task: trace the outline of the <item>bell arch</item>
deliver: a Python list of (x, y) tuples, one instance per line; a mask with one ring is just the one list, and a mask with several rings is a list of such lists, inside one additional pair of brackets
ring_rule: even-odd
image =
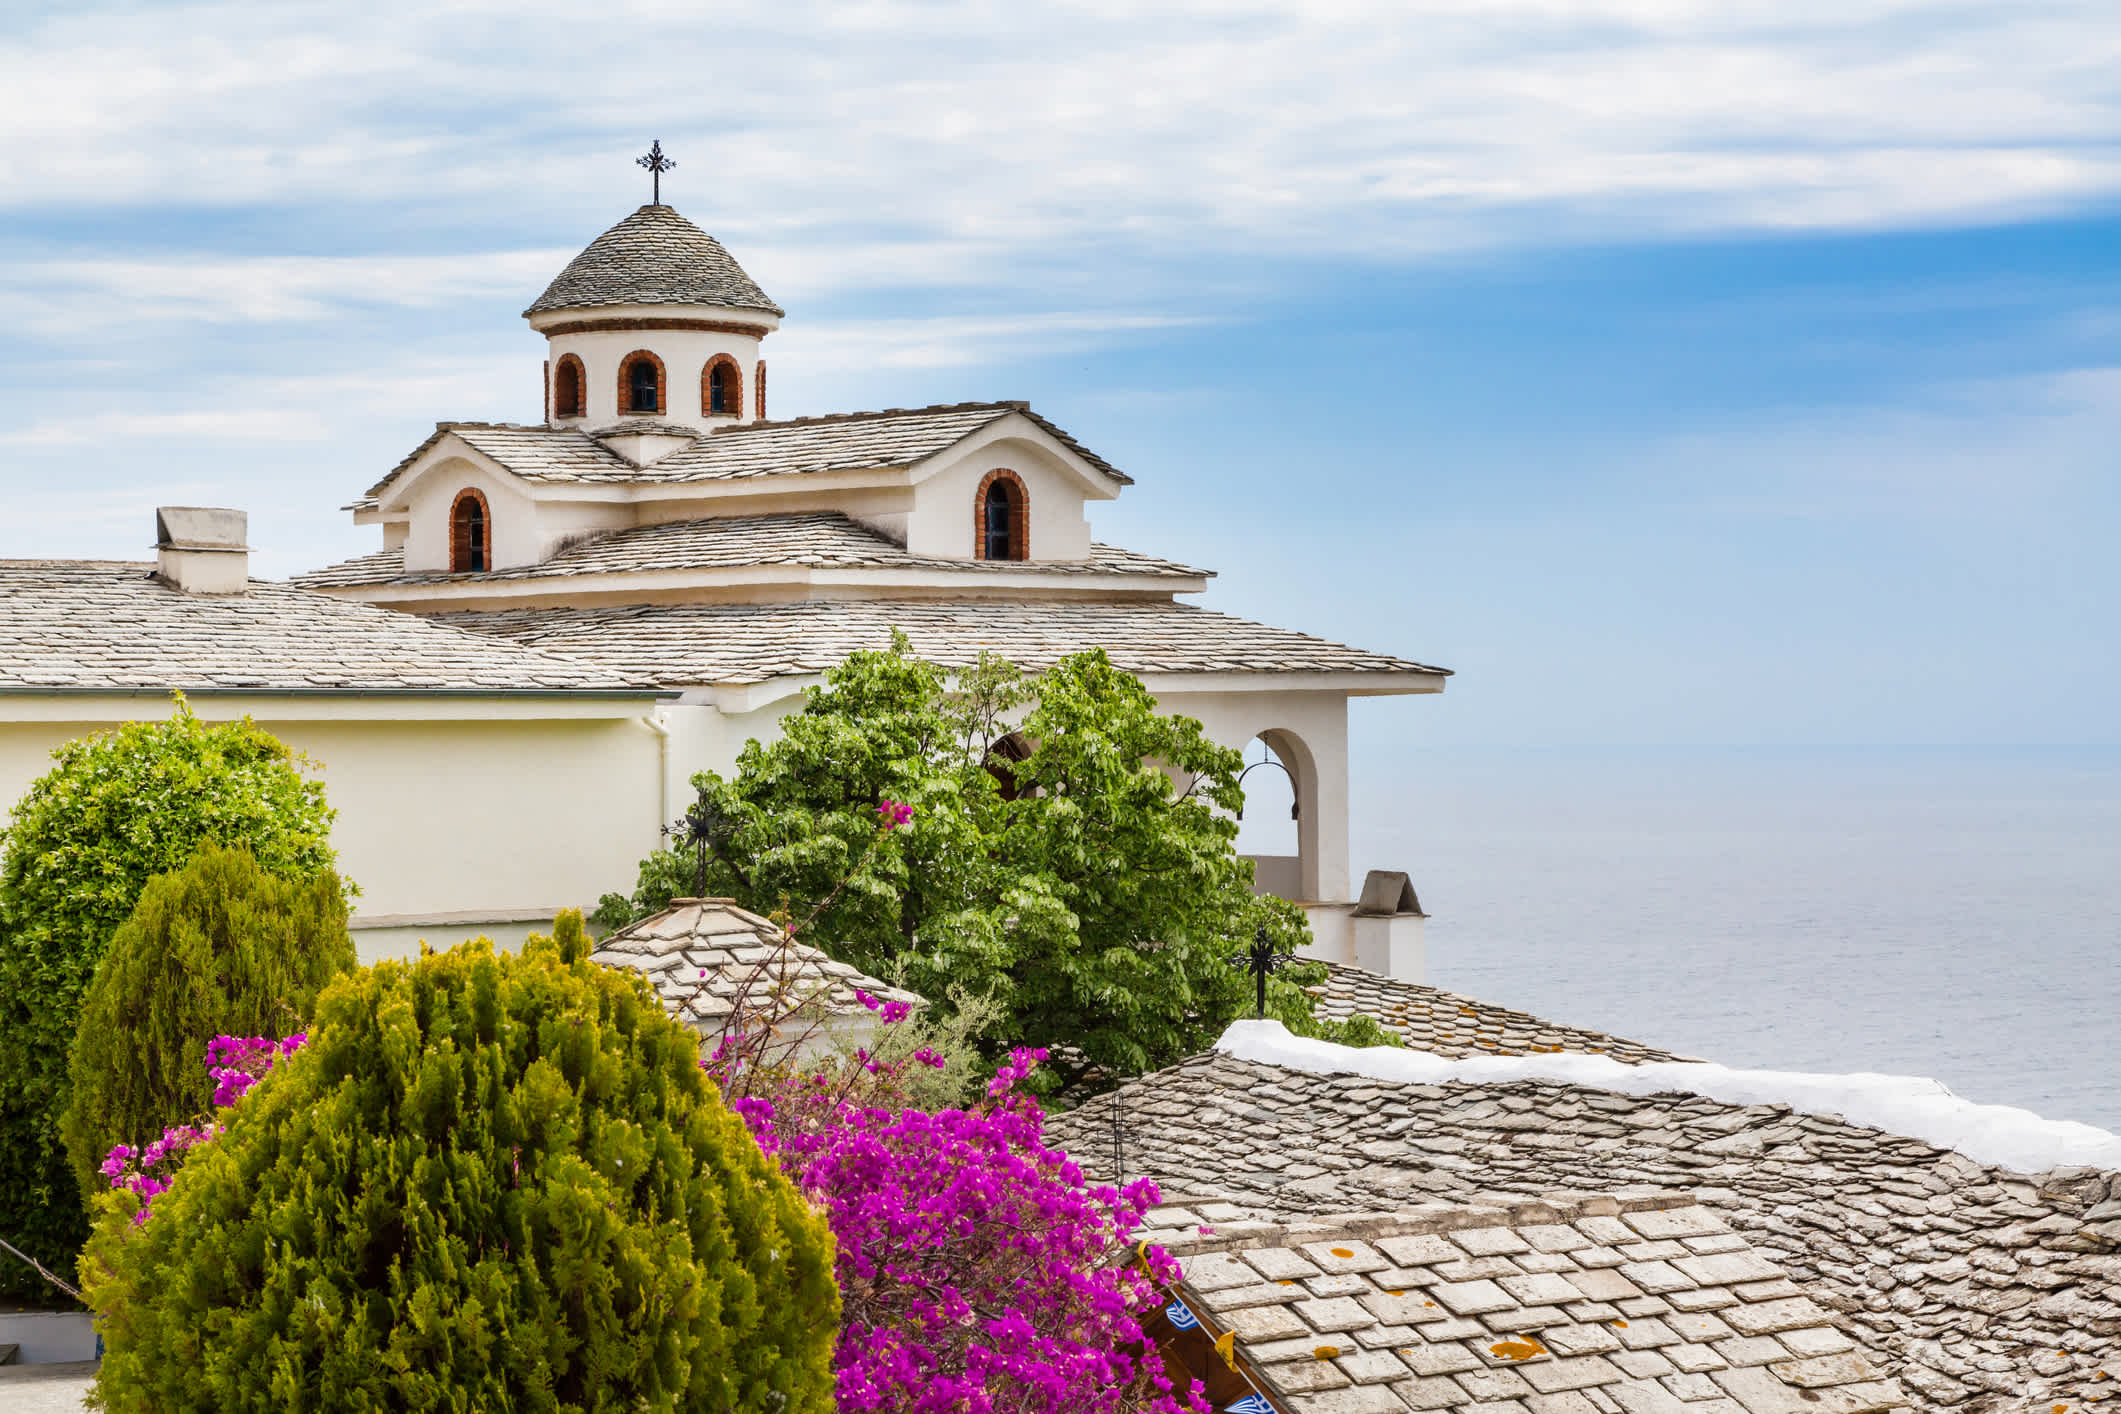
[(1312, 748), (1292, 729), (1275, 727), (1259, 731), (1253, 740), (1260, 749), (1256, 754), (1248, 747), (1241, 782), (1247, 794), (1241, 820), (1240, 852), (1255, 863), (1255, 891), (1303, 902), (1319, 901), (1323, 894), (1320, 828), (1322, 822), (1318, 763)]

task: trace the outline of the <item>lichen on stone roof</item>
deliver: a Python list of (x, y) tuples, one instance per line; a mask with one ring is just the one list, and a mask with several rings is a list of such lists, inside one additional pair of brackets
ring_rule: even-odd
[(1447, 671), (1170, 601), (951, 598), (814, 600), (760, 604), (692, 603), (562, 607), (435, 614), (433, 620), (560, 652), (577, 651), (651, 675), (666, 685), (741, 685), (826, 672), (855, 651), (888, 649), (894, 629), (905, 632), (916, 655), (948, 667), (970, 666), (984, 650), (1034, 672), (1070, 654), (1101, 646), (1120, 669), (1132, 673), (1357, 673), (1379, 677), (1442, 676)]
[(669, 206), (648, 203), (604, 232), (569, 263), (525, 313), (526, 317), (551, 311), (632, 305), (688, 305), (757, 311), (777, 316), (783, 314), (721, 244)]
[(253, 580), (241, 595), (188, 594), (161, 580), (149, 563), (0, 560), (0, 689), (385, 692), (638, 691), (653, 689), (653, 680), (603, 664), (588, 653), (557, 654), (282, 584)]
[(1719, 1216), (1684, 1194), (1570, 1195), (1509, 1203), (1441, 1205), (1277, 1223), (1258, 1219), (1231, 1201), (1190, 1199), (1149, 1213), (1143, 1238), (1176, 1255), (1184, 1276), (1176, 1295), (1210, 1338), (1233, 1336), (1231, 1353), (1288, 1414), (1399, 1414), (1403, 1411), (1672, 1414), (1775, 1414), (1814, 1408), (1859, 1414), (1907, 1408), (1906, 1393), (1769, 1259)]
[(597, 944), (591, 961), (640, 972), (652, 983), (667, 1014), (703, 1029), (720, 1029), (739, 1010), (775, 1025), (800, 1011), (827, 1023), (836, 1018), (866, 1018), (871, 1012), (856, 994), (861, 991), (879, 1000), (925, 1005), (919, 996), (885, 984), (797, 939), (778, 924), (722, 898), (678, 898), (660, 912), (612, 933)]
[[(2041, 1409), (2114, 1393), (2121, 1363), (2121, 1172), (2061, 1168), (2036, 1177), (1992, 1168), (1923, 1142), (1773, 1105), (1735, 1105), (1685, 1093), (1636, 1097), (1555, 1082), (1406, 1084), (1300, 1072), (1212, 1053), (1135, 1081), (1052, 1120), (1048, 1136), (1098, 1179), (1110, 1179), (1114, 1105), (1123, 1117), (1125, 1177), (1153, 1177), (1166, 1194), (1210, 1194), (1281, 1219), (1400, 1210), (1427, 1202), (1525, 1201), (1561, 1189), (1598, 1193), (1647, 1187), (1695, 1194), (1904, 1384), (1916, 1409), (1992, 1414), (2038, 1396)], [(1681, 1271), (1662, 1300), (1700, 1285)]]
[(1596, 1031), (1570, 1026), (1433, 987), (1391, 978), (1352, 965), (1328, 962), (1326, 983), (1309, 989), (1317, 999), (1317, 1014), (1340, 1021), (1358, 1013), (1370, 1016), (1412, 1048), (1454, 1058), (1487, 1055), (1512, 1056), (1566, 1052), (1605, 1055), (1625, 1063), (1690, 1059), (1660, 1049)]

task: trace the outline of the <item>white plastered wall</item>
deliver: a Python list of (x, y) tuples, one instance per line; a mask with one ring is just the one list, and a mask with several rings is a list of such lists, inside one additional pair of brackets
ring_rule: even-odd
[(409, 516), (403, 535), (405, 566), (410, 572), (446, 572), (450, 570), (450, 525), (455, 502), (464, 489), (478, 489), (487, 501), (492, 568), (503, 569), (543, 562), (569, 536), (630, 526), (635, 522), (632, 508), (622, 503), (581, 500), (537, 500), (526, 483), (465, 456), (451, 456), (419, 469), (398, 494)]
[(906, 547), (915, 554), (971, 559), (975, 553), (975, 499), (988, 472), (998, 469), (1013, 471), (1024, 484), (1028, 502), (1028, 553), (1031, 560), (1079, 560), (1089, 557), (1092, 536), (1084, 510), (1086, 495), (1082, 481), (1049, 450), (1028, 438), (1002, 436), (991, 440), (976, 439), (942, 458), (918, 483), (904, 529)]
[[(668, 384), (665, 394), (665, 412), (657, 419), (697, 430), (752, 420), (757, 403), (756, 376), (762, 337), (725, 332), (654, 328), (561, 334), (549, 339), (550, 368), (556, 369), (562, 357), (572, 352), (585, 365), (585, 416), (549, 419), (552, 426), (595, 430), (644, 415), (623, 411), (619, 406), (618, 371), (627, 354), (646, 349), (662, 360)], [(735, 415), (708, 415), (702, 410), (701, 377), (711, 358), (725, 353), (735, 360), (741, 377), (740, 411)]]
[[(375, 720), (273, 720), (269, 706), (250, 704), (261, 727), (320, 763), (328, 801), (339, 812), (332, 831), (341, 870), (359, 884), (356, 938), (364, 961), (413, 951), (422, 937), (441, 946), (482, 934), (516, 943), (527, 930), (547, 928), (554, 910), (593, 907), (601, 893), (631, 889), (639, 860), (656, 847), (660, 807), (657, 736), (634, 715), (545, 719)], [(66, 740), (116, 726), (112, 721), (0, 721), (0, 796), (9, 808), (50, 765), (50, 751)], [(124, 714), (139, 720), (167, 716), (168, 706), (142, 698)], [(226, 719), (212, 698), (192, 698), (192, 707), (203, 720)]]

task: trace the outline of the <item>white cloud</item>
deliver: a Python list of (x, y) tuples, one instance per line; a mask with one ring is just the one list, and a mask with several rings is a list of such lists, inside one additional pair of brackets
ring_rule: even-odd
[(136, 439), (202, 443), (320, 441), (330, 434), (324, 420), (312, 413), (286, 409), (243, 409), (170, 413), (110, 413), (42, 419), (19, 431), (0, 434), (0, 443), (32, 447), (100, 446)]
[[(1478, 241), (1767, 228), (1851, 229), (2047, 212), (2121, 192), (2121, 32), (2106, 0), (1496, 0), (1339, 0), (1296, 7), (1262, 0), (1191, 0), (1145, 8), (1093, 1), (1032, 7), (945, 3), (609, 4), (587, 25), (577, 6), (522, 4), (205, 4), (68, 8), (0, 43), (0, 202), (18, 209), (109, 204), (438, 203), (545, 214), (638, 199), (639, 177), (622, 159), (653, 134), (679, 156), (671, 197), (706, 226), (780, 257), (803, 280), (870, 284), (889, 269), (957, 284), (1007, 276), (1027, 255), (1079, 267), (1084, 242), (1153, 252), (1402, 253)], [(238, 300), (272, 318), (306, 297), (252, 288)]]

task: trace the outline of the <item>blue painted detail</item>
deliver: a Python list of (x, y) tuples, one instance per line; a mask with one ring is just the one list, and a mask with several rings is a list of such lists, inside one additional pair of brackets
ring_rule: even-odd
[(1226, 1406), (1225, 1414), (1277, 1414), (1272, 1405), (1261, 1395), (1249, 1395), (1233, 1404)]
[(1198, 1329), (1199, 1320), (1181, 1300), (1174, 1299), (1165, 1309), (1165, 1314), (1175, 1329), (1183, 1331)]

